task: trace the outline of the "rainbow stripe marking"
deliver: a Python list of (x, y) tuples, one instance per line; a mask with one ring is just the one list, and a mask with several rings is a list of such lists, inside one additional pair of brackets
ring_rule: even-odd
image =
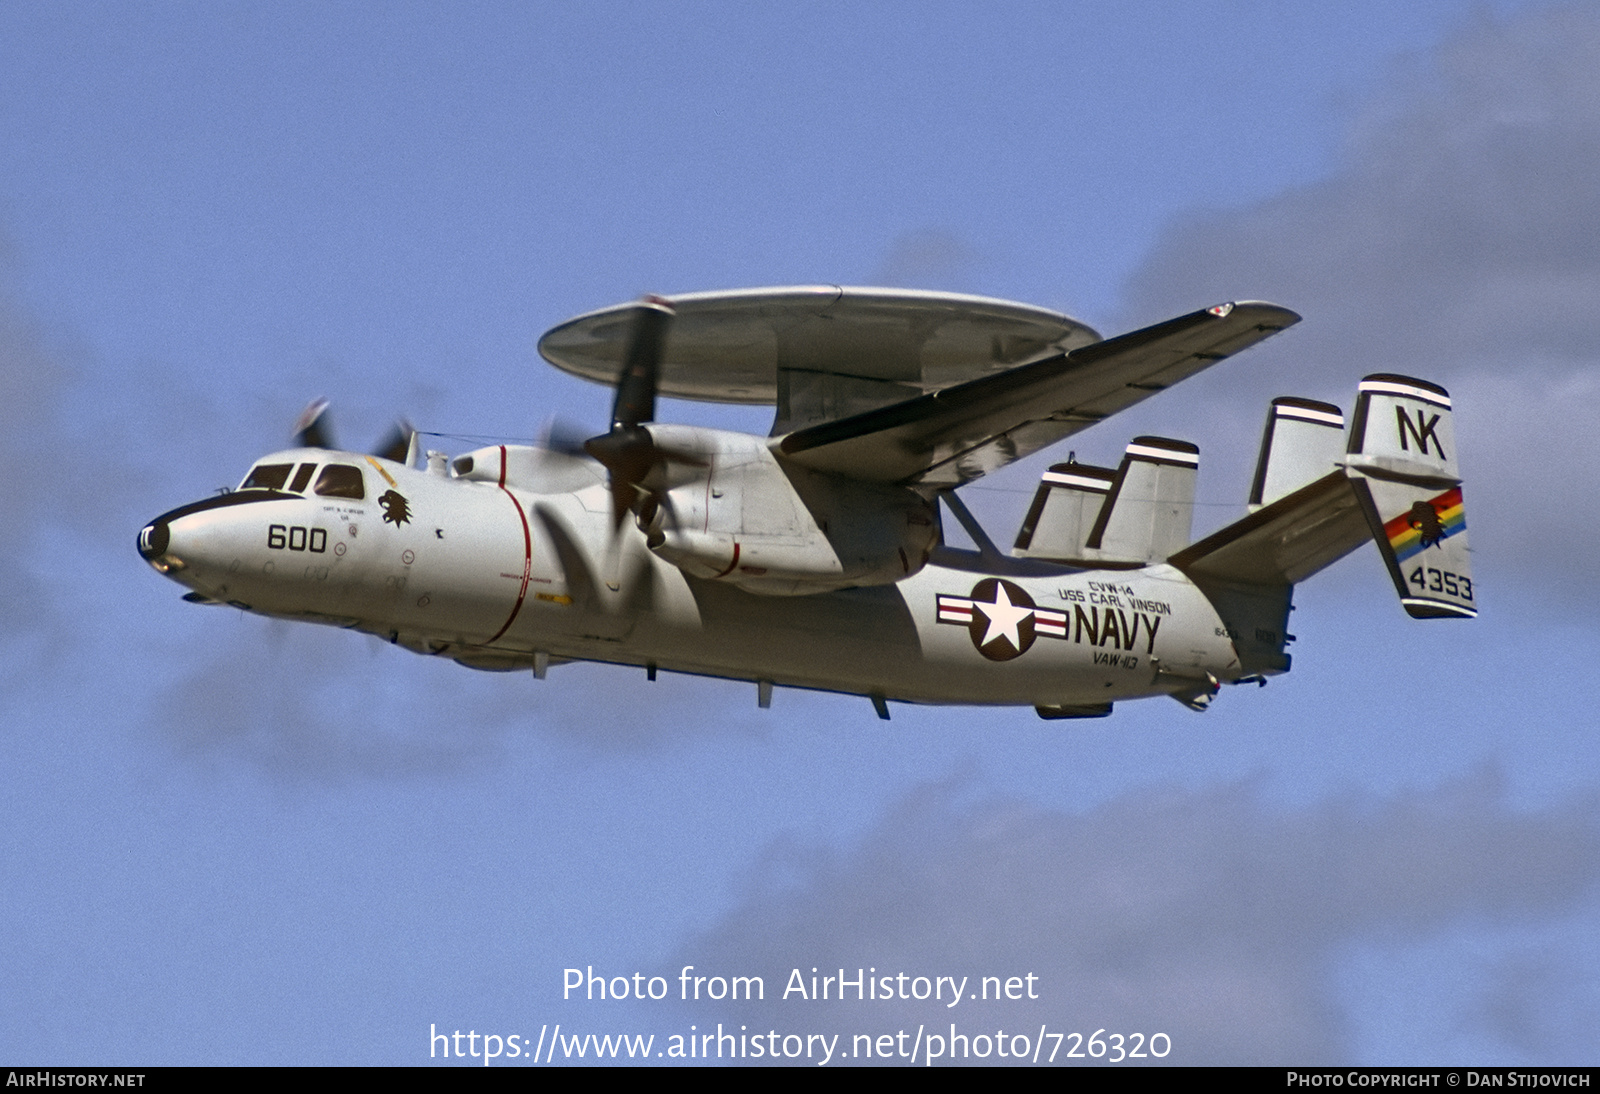
[[(1384, 526), (1385, 534), (1398, 562), (1403, 562), (1424, 550), (1424, 529), (1408, 511), (1388, 521)], [(1462, 493), (1459, 485), (1426, 502), (1437, 515), (1441, 532), (1439, 541), (1466, 530)]]

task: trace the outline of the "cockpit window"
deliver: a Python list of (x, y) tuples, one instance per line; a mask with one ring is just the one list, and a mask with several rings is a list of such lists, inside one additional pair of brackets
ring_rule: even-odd
[(347, 498), (359, 500), (365, 498), (364, 483), (361, 470), (352, 465), (328, 464), (322, 471), (317, 480), (314, 491), (318, 496)]
[(303, 493), (317, 464), (313, 463), (301, 463), (297, 469), (289, 489), (296, 493)]
[(282, 490), (293, 466), (292, 464), (264, 464), (253, 467), (240, 489), (261, 489)]

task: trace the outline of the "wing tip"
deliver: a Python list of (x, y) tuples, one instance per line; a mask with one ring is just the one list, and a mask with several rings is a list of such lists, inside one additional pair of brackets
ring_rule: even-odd
[(1235, 313), (1243, 313), (1245, 317), (1255, 320), (1257, 324), (1266, 327), (1286, 328), (1300, 322), (1303, 318), (1300, 314), (1280, 305), (1260, 300), (1241, 300), (1218, 305), (1205, 310), (1224, 319)]

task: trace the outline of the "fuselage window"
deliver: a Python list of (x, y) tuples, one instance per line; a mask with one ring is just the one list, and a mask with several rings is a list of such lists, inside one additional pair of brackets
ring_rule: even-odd
[(287, 480), (293, 464), (272, 464), (270, 465), (258, 465), (252, 469), (240, 489), (262, 489), (281, 490)]
[(297, 469), (289, 489), (296, 493), (303, 493), (317, 464), (313, 463), (303, 463)]
[(365, 497), (364, 484), (361, 469), (350, 465), (330, 464), (325, 466), (317, 480), (314, 491), (318, 496), (347, 498), (359, 500)]

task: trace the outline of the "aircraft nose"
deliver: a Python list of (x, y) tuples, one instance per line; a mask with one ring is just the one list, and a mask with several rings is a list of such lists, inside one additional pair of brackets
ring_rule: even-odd
[[(172, 513), (154, 519), (140, 531), (136, 540), (139, 553), (159, 573), (170, 576), (188, 568), (189, 560), (173, 552), (173, 536), (171, 526)], [(190, 553), (185, 549), (185, 556)]]
[(164, 519), (158, 518), (142, 528), (137, 538), (137, 547), (140, 555), (147, 561), (152, 561), (166, 553), (170, 543), (170, 531), (168, 523)]

